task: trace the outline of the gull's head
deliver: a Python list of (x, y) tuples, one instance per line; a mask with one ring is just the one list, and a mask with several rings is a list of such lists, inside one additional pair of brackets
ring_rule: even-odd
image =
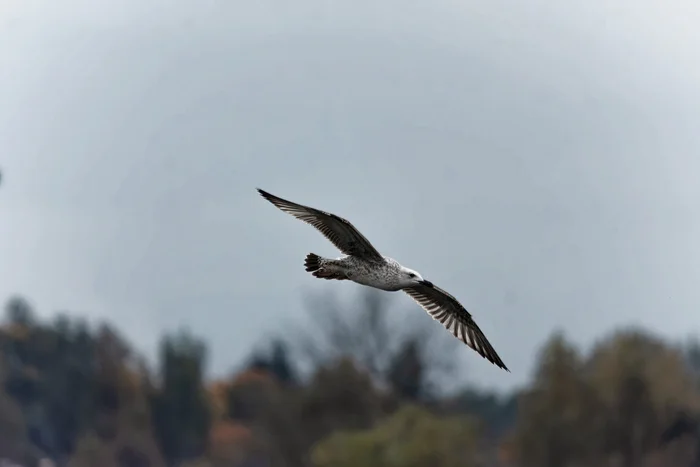
[(402, 267), (401, 272), (401, 278), (403, 283), (405, 284), (404, 287), (408, 287), (416, 285), (425, 285), (430, 287), (434, 287), (432, 283), (423, 279), (423, 277), (416, 271), (408, 268)]

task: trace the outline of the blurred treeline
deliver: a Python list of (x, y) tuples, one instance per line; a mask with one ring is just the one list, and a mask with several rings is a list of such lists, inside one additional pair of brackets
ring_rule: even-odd
[[(229, 377), (214, 381), (205, 380), (206, 343), (184, 331), (162, 337), (159, 358), (149, 366), (111, 325), (89, 326), (83, 321), (58, 315), (52, 322), (40, 322), (28, 302), (18, 297), (8, 300), (1, 329), (0, 456), (25, 466), (36, 466), (41, 458), (49, 458), (58, 466), (85, 467), (230, 467), (386, 467), (519, 466), (525, 467), (690, 466), (700, 448), (700, 438), (691, 431), (662, 446), (662, 433), (681, 419), (691, 421), (700, 408), (700, 346), (696, 343), (672, 344), (644, 330), (622, 330), (603, 337), (590, 352), (580, 352), (562, 334), (554, 334), (541, 348), (531, 383), (510, 395), (501, 395), (467, 387), (445, 394), (439, 387), (456, 369), (449, 364), (460, 351), (468, 354), (468, 365), (488, 365), (427, 317), (413, 328), (389, 313), (381, 295), (369, 292), (355, 300), (352, 309), (326, 297), (313, 302), (315, 328), (305, 333), (285, 332), (285, 340), (275, 339), (255, 350)], [(403, 313), (419, 315), (420, 308), (404, 306)]]

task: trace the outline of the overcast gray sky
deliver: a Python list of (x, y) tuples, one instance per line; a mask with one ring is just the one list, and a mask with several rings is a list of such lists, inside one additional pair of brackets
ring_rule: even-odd
[[(0, 196), (0, 300), (17, 292), (31, 299), (43, 317), (61, 309), (115, 322), (138, 347), (150, 354), (160, 333), (186, 325), (209, 340), (213, 373), (220, 374), (237, 365), (253, 343), (305, 317), (303, 292), (331, 290), (351, 298), (360, 285), (316, 280), (302, 269), (306, 252), (335, 256), (335, 248), (313, 229), (274, 209), (255, 192), (255, 187), (347, 217), (380, 249), (454, 294), (466, 305), (513, 373), (505, 373), (466, 349), (447, 357), (459, 360), (463, 380), (506, 388), (528, 380), (537, 349), (554, 329), (560, 328), (584, 347), (619, 325), (637, 324), (677, 339), (700, 329), (700, 111), (700, 4), (693, 1), (620, 0), (616, 1), (376, 1), (70, 0), (55, 1), (5, 0), (0, 7), (0, 165), (5, 173)], [(425, 313), (401, 293), (393, 301), (408, 313)]]

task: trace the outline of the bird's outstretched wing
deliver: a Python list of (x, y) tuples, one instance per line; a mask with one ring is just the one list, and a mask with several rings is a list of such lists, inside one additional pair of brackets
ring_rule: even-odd
[(348, 221), (336, 215), (313, 208), (288, 201), (273, 195), (261, 189), (256, 189), (262, 196), (281, 210), (313, 226), (318, 230), (340, 250), (343, 254), (361, 257), (365, 259), (383, 260), (382, 256), (360, 232)]
[(402, 289), (426, 311), (430, 314), (432, 318), (441, 322), (451, 333), (493, 364), (509, 372), (505, 365), (475, 322), (469, 312), (450, 294), (436, 286), (431, 287), (427, 285), (418, 285)]

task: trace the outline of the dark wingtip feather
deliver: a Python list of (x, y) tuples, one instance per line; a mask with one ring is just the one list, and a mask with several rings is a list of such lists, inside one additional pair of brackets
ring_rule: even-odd
[(495, 361), (491, 363), (493, 363), (498, 367), (499, 367), (509, 373), (510, 373), (510, 371), (505, 364), (498, 354), (496, 353), (495, 349), (491, 348), (493, 353), (492, 354)]
[(279, 198), (264, 190), (257, 188), (256, 189), (261, 196), (265, 199), (274, 204), (274, 200)]

